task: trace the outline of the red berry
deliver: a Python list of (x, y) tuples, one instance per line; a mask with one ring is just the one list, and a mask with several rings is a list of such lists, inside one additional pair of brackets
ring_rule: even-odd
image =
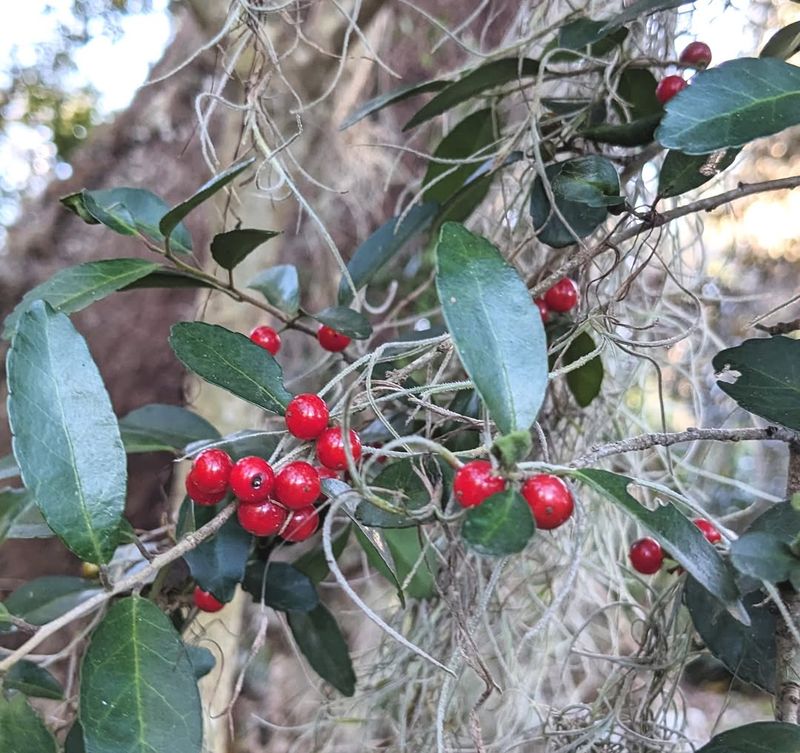
[(195, 488), (208, 494), (223, 492), (227, 490), (230, 474), (233, 466), (233, 462), (228, 454), (220, 449), (211, 448), (200, 452), (194, 460), (191, 472)]
[(541, 316), (542, 322), (546, 324), (550, 318), (550, 309), (545, 302), (543, 298), (536, 298), (535, 303)]
[[(317, 456), (321, 464), (332, 470), (342, 470), (347, 468), (347, 462), (341, 428), (336, 427), (326, 428), (317, 440), (316, 448)], [(360, 459), (362, 450), (360, 439), (354, 430), (349, 431), (350, 448), (354, 463)]]
[(315, 394), (305, 393), (294, 396), (287, 406), (285, 416), (286, 425), (289, 433), (298, 438), (304, 440), (316, 439), (327, 427), (329, 419), (329, 410), (324, 400)]
[(647, 537), (638, 540), (633, 543), (630, 548), (629, 555), (631, 563), (634, 569), (643, 574), (654, 574), (661, 568), (664, 558), (664, 553), (660, 544), (653, 538)]
[(661, 104), (665, 104), (689, 85), (682, 77), (675, 75), (671, 75), (662, 79), (658, 84), (655, 91), (656, 97)]
[(286, 521), (288, 514), (284, 508), (274, 502), (268, 500), (263, 503), (240, 505), (237, 511), (238, 520), (243, 529), (256, 536), (268, 536), (276, 534), (280, 531)]
[(197, 487), (195, 478), (193, 472), (190, 471), (185, 480), (185, 488), (188, 495), (194, 502), (200, 505), (214, 505), (221, 501), (227, 494), (226, 489), (220, 492), (208, 493)]
[(290, 509), (295, 510), (309, 506), (315, 502), (321, 492), (320, 477), (316, 469), (308, 463), (301, 461), (295, 461), (286, 466), (276, 475), (273, 493), (278, 502)]
[(707, 541), (712, 544), (716, 544), (722, 540), (722, 537), (720, 533), (711, 522), (703, 518), (698, 518), (693, 521), (703, 534)]
[(277, 354), (281, 346), (281, 339), (279, 335), (273, 328), (266, 326), (259, 326), (252, 331), (250, 335), (250, 340), (261, 347), (265, 349), (274, 356)]
[(234, 466), (230, 476), (230, 487), (236, 497), (244, 503), (260, 503), (267, 500), (272, 490), (274, 482), (274, 473), (272, 468), (266, 460), (252, 455), (239, 460)]
[(578, 288), (575, 282), (570, 278), (563, 278), (552, 286), (544, 295), (544, 302), (549, 309), (560, 313), (564, 313), (569, 311), (576, 306), (578, 299)]
[(318, 331), (317, 338), (321, 346), (325, 349), (332, 352), (339, 352), (345, 349), (351, 342), (352, 339), (341, 333), (326, 325), (322, 325)]
[(566, 483), (559, 477), (546, 474), (540, 474), (527, 479), (522, 488), (522, 494), (528, 503), (534, 516), (537, 528), (545, 530), (555, 529), (567, 521), (572, 515), (574, 508), (574, 503), (572, 495)]
[(712, 58), (712, 52), (710, 47), (704, 42), (692, 42), (680, 53), (679, 61), (684, 64), (697, 68), (704, 68), (708, 66)]
[(292, 542), (299, 542), (307, 539), (314, 534), (318, 527), (319, 523), (319, 518), (316, 509), (312, 506), (308, 506), (291, 512), (289, 519), (281, 535), (284, 540)]
[(194, 602), (198, 609), (205, 612), (216, 612), (220, 610), (224, 607), (224, 603), (220, 601), (210, 593), (196, 586), (194, 590), (193, 597)]
[(495, 474), (490, 462), (485, 460), (475, 460), (464, 465), (456, 472), (453, 486), (456, 499), (462, 507), (472, 507), (480, 504), (489, 497), (504, 490), (506, 486), (506, 481)]

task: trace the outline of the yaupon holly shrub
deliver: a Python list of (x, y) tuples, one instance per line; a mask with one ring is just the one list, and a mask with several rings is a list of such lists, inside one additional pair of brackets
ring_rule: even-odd
[[(546, 438), (559, 407), (545, 407), (563, 378), (574, 415), (604, 397), (604, 378), (614, 340), (614, 304), (590, 273), (592, 263), (607, 252), (630, 264), (625, 286), (645, 284), (629, 244), (679, 218), (761, 192), (800, 186), (800, 176), (740, 187), (666, 210), (663, 202), (710, 182), (746, 144), (800, 123), (800, 68), (784, 61), (797, 48), (770, 43), (766, 56), (730, 60), (709, 68), (710, 52), (704, 44), (687, 47), (679, 62), (699, 69), (689, 82), (628, 44), (629, 26), (679, 2), (639, 2), (609, 19), (572, 18), (516, 56), (485, 59), (454, 75), (381, 94), (358, 108), (348, 125), (423, 93), (430, 97), (405, 125), (409, 132), (447, 115), (449, 128), (435, 146), (412, 202), (360, 243), (341, 278), (337, 300), (320, 312), (303, 309), (297, 270), (269, 269), (258, 276), (265, 300), (249, 295), (236, 267), (276, 231), (218, 227), (207, 266), (198, 264), (184, 217), (229, 186), (242, 185), (271, 157), (259, 143), (247, 144), (257, 154), (230, 166), (171, 209), (147, 187), (81, 190), (61, 200), (80, 220), (140, 239), (153, 259), (112, 258), (62, 270), (29, 292), (5, 321), (12, 457), (2, 460), (2, 534), (13, 538), (15, 521), (24, 515), (40, 536), (56, 536), (89, 566), (98, 566), (99, 580), (38, 578), (14, 591), (0, 608), (1, 629), (26, 637), (1, 658), (0, 749), (21, 753), (57, 750), (56, 738), (24, 697), (66, 692), (39, 663), (45, 639), (91, 616), (89, 645), (80, 644), (70, 695), (67, 751), (201, 752), (203, 714), (196, 680), (210, 668), (207, 652), (190, 641), (198, 612), (223, 612), (239, 590), (283, 615), (302, 656), (334, 692), (351, 697), (366, 680), (356, 676), (328, 589), (318, 587), (327, 578), (405, 649), (402, 620), (386, 625), (353, 589), (338, 561), (347, 547), (357, 548), (421, 621), (443, 608), (453, 610), (460, 648), (448, 660), (413, 646), (415, 656), (454, 678), (469, 668), (494, 692), (458, 600), (488, 600), (503, 570), (571, 531), (589, 531), (598, 517), (586, 500), (600, 497), (630, 519), (630, 539), (617, 549), (632, 588), (683, 600), (704, 647), (741, 679), (775, 694), (778, 719), (798, 723), (796, 696), (800, 570), (800, 515), (792, 501), (776, 504), (744, 530), (707, 518), (678, 482), (658, 485), (603, 468), (605, 458), (691, 441), (779, 440), (789, 444), (792, 463), (800, 468), (800, 342), (779, 334), (733, 344), (697, 370), (736, 373), (717, 386), (742, 408), (771, 423), (757, 429), (708, 428), (616, 438), (584, 455), (549, 454)], [(172, 284), (207, 289), (269, 314), (269, 322), (248, 335), (198, 320), (173, 326), (169, 345), (190, 373), (254, 405), (270, 429), (223, 436), (189, 409), (149, 405), (122, 419), (115, 417), (98, 368), (69, 315), (119, 290)], [(185, 502), (154, 556), (123, 573), (113, 568), (115, 554), (138, 536), (125, 519), (126, 453), (167, 447), (188, 467)], [(406, 299), (406, 318), (427, 318), (430, 332), (381, 327), (388, 309), (364, 306), (364, 292), (413, 244), (430, 286)], [(523, 244), (496, 244), (469, 227), (477, 210), (495, 211), (487, 197), (508, 170), (520, 170), (527, 184), (513, 220), (529, 232)], [(785, 753), (800, 750), (800, 728), (778, 721), (741, 726), (708, 742), (704, 753), (757, 749)], [(294, 395), (281, 369), (280, 336), (291, 329), (313, 339), (320, 355), (314, 391)], [(645, 750), (599, 723), (586, 743), (593, 750)], [(455, 570), (478, 572), (496, 566), (483, 591), (447, 592)], [(651, 203), (634, 207), (625, 191), (646, 164), (659, 175), (645, 179)], [(523, 103), (531, 109), (528, 128), (511, 130), (504, 118)], [(165, 586), (171, 566), (182, 558), (187, 574)], [(679, 744), (655, 723), (647, 731), (655, 741)], [(754, 660), (767, 623), (772, 651)], [(800, 492), (797, 470), (789, 476), (787, 499)], [(537, 249), (523, 268), (519, 253), (526, 246)], [(503, 750), (524, 749), (523, 733)], [(562, 97), (579, 81), (581, 96)], [(778, 614), (763, 614), (768, 599)], [(558, 750), (585, 749), (571, 742)]]

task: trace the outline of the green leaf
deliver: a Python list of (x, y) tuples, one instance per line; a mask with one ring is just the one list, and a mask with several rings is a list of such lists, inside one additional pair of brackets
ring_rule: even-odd
[(259, 291), (269, 303), (290, 316), (296, 315), (299, 309), (300, 296), (299, 281), (296, 266), (287, 264), (274, 266), (261, 272), (248, 283), (247, 287)]
[[(398, 217), (393, 217), (366, 239), (356, 250), (347, 265), (350, 275), (357, 290), (368, 284), (374, 277), (409, 240), (428, 227), (439, 208), (438, 204), (430, 202), (413, 207), (400, 223)], [(343, 278), (339, 286), (338, 299), (339, 305), (348, 305), (352, 299), (352, 290)]]
[(538, 61), (526, 58), (521, 59), (514, 57), (488, 62), (471, 71), (459, 80), (449, 84), (445, 87), (411, 118), (409, 122), (403, 127), (404, 131), (413, 128), (486, 91), (523, 78), (529, 78), (537, 75), (539, 68)]
[(464, 222), (470, 217), (475, 209), (482, 203), (488, 192), (496, 174), (492, 173), (469, 181), (461, 188), (442, 206), (433, 223), (434, 229), (439, 229), (445, 222)]
[(20, 317), (33, 301), (40, 299), (46, 301), (53, 309), (67, 314), (78, 311), (158, 269), (159, 264), (137, 259), (119, 259), (90, 262), (61, 270), (48, 280), (28, 291), (4, 322), (3, 338), (8, 339), (13, 335)]
[(159, 451), (181, 452), (190, 443), (203, 440), (214, 440), (220, 437), (219, 432), (206, 420), (189, 410), (179, 406), (163, 404), (149, 404), (133, 410), (119, 421), (122, 440), (127, 453), (133, 453)]
[(127, 291), (137, 289), (165, 288), (170, 289), (214, 288), (209, 281), (189, 273), (165, 267), (160, 267), (155, 271), (148, 274), (140, 279), (126, 285), (120, 290)]
[[(319, 546), (307, 552), (292, 563), (295, 568), (309, 577), (313, 583), (317, 584), (323, 581), (330, 572), (323, 548)], [(351, 526), (348, 524), (340, 529), (332, 538), (332, 549), (335, 559), (338, 560), (345, 548), (349, 540)]]
[(509, 434), (496, 437), (490, 450), (492, 455), (498, 459), (502, 468), (514, 471), (518, 463), (526, 459), (529, 455), (532, 449), (532, 439), (529, 431), (517, 431)]
[(76, 718), (65, 740), (64, 753), (86, 753), (83, 737), (83, 731), (79, 720)]
[(655, 92), (657, 85), (656, 77), (647, 69), (628, 67), (623, 72), (620, 77), (616, 93), (620, 97), (628, 104), (630, 119), (634, 121), (640, 118), (654, 115), (663, 116), (663, 106), (656, 96)]
[(353, 696), (356, 679), (350, 658), (347, 645), (335, 619), (324, 605), (320, 604), (310, 612), (291, 612), (287, 613), (288, 623), (298, 647), (316, 673), (346, 696)]
[(60, 684), (50, 672), (31, 661), (23, 660), (12, 666), (3, 679), (3, 684), (5, 688), (17, 690), (30, 697), (37, 697), (58, 700), (63, 699), (63, 690)]
[(547, 385), (546, 339), (540, 315), (516, 269), (507, 263), (497, 249), (485, 239), (454, 223), (446, 223), (442, 228), (436, 251), (437, 262), (436, 283), (444, 317), (463, 365), (502, 433), (528, 429), (535, 420), (542, 403)]
[(508, 490), (491, 496), (479, 506), (468, 508), (462, 529), (462, 536), (467, 545), (482, 555), (497, 556), (505, 556), (522, 551), (535, 532), (535, 525), (529, 505), (519, 493), (513, 490)]
[(800, 748), (800, 727), (794, 724), (778, 722), (756, 722), (729, 730), (715, 736), (708, 744), (697, 750), (697, 753), (796, 753)]
[(608, 20), (602, 30), (606, 33), (608, 33), (631, 21), (648, 16), (656, 12), (675, 8), (695, 2), (695, 0), (638, 0), (628, 6), (625, 10)]
[(744, 534), (731, 544), (731, 559), (734, 567), (742, 573), (760, 580), (776, 583), (788, 580), (791, 572), (800, 565), (800, 559), (794, 556), (788, 544), (772, 534), (765, 532), (753, 532)]
[(202, 708), (193, 667), (183, 643), (166, 615), (152, 602), (136, 595), (116, 602), (95, 631), (82, 663), (80, 690), (80, 713), (87, 753), (153, 753), (158, 750), (176, 753), (201, 753), (203, 727)]
[(659, 174), (658, 195), (663, 198), (674, 197), (699, 187), (709, 181), (731, 165), (741, 150), (737, 149), (727, 149), (719, 160), (711, 159), (716, 155), (690, 155), (674, 150), (668, 150)]
[(0, 542), (8, 538), (11, 531), (17, 520), (32, 508), (35, 508), (35, 501), (32, 495), (26, 489), (0, 489)]
[[(155, 244), (162, 244), (165, 239), (159, 228), (159, 223), (169, 207), (160, 197), (145, 189), (129, 188), (122, 187), (105, 190), (91, 191), (84, 190), (61, 199), (61, 203), (73, 211), (85, 221), (91, 224), (103, 224), (119, 234), (131, 236), (140, 233)], [(171, 250), (188, 255), (192, 249), (191, 237), (185, 225), (181, 224), (175, 228), (171, 242)]]
[(222, 327), (201, 322), (180, 322), (172, 327), (169, 342), (176, 355), (187, 367), (205, 380), (271, 412), (283, 415), (286, 407), (292, 396), (284, 387), (281, 367), (268, 352), (251, 341), (245, 336)]
[[(379, 495), (393, 504), (406, 510), (416, 510), (425, 506), (431, 501), (430, 493), (426, 487), (421, 474), (427, 477), (431, 488), (442, 483), (441, 474), (438, 464), (429, 461), (421, 470), (420, 465), (409, 459), (402, 459), (389, 465), (381, 471), (371, 484), (371, 488)], [(388, 512), (374, 505), (367, 500), (362, 500), (355, 511), (355, 518), (364, 525), (371, 527), (391, 528), (416, 527), (421, 522), (405, 515)]]
[(126, 459), (116, 418), (100, 375), (84, 340), (64, 314), (56, 313), (44, 302), (34, 302), (21, 318), (8, 355), (9, 420), (13, 435), (13, 448), (26, 488), (30, 490), (49, 526), (72, 551), (84, 560), (98, 564), (108, 562), (115, 550), (126, 497)]
[[(486, 154), (486, 150), (495, 140), (494, 117), (490, 107), (471, 114), (452, 128), (436, 148), (429, 163), (423, 182), (425, 189), (422, 197), (425, 201), (443, 204), (464, 185), (475, 171), (477, 165), (468, 161), (458, 167), (452, 162), (472, 159)], [(441, 163), (436, 160), (446, 160)]]
[(744, 409), (770, 421), (776, 422), (794, 430), (800, 430), (800, 341), (781, 336), (745, 340), (738, 346), (721, 351), (712, 360), (713, 369), (719, 374), (740, 375), (732, 382), (717, 380), (717, 385)]
[(625, 198), (619, 195), (620, 188), (618, 175), (615, 167), (608, 159), (595, 155), (590, 155), (585, 157), (573, 159), (560, 163), (562, 167), (552, 184), (553, 190), (557, 198), (562, 197), (569, 202), (579, 203), (594, 208), (622, 204)]
[(223, 450), (229, 454), (234, 461), (253, 455), (266, 458), (272, 455), (278, 444), (278, 436), (262, 430), (242, 430), (226, 436), (220, 440), (195, 442), (185, 448), (186, 454), (194, 455), (209, 447), (215, 447)]
[(215, 235), (211, 244), (211, 254), (215, 261), (226, 270), (232, 270), (246, 258), (255, 249), (272, 238), (278, 236), (281, 232), (256, 229), (235, 229), (227, 232)]
[(434, 559), (430, 552), (424, 551), (419, 528), (383, 530), (382, 536), (391, 553), (395, 569), (396, 576), (405, 593), (409, 596), (416, 599), (429, 599), (435, 594), (435, 584), (432, 570), (435, 565)]
[(449, 81), (436, 80), (414, 84), (407, 85), (375, 97), (362, 104), (347, 117), (339, 127), (339, 130), (345, 130), (364, 118), (389, 106), (421, 94), (440, 90), (449, 85)]
[(775, 504), (754, 520), (747, 530), (747, 533), (765, 532), (790, 545), (800, 533), (800, 512), (794, 508), (790, 502), (786, 501)]
[(185, 644), (185, 648), (192, 666), (195, 678), (199, 680), (210, 673), (213, 669), (216, 663), (215, 655), (207, 648), (200, 646)]
[(23, 695), (15, 694), (7, 697), (0, 693), (0, 750), (10, 753), (57, 753), (58, 747), (54, 738), (40, 718), (31, 707)]
[(315, 609), (319, 604), (319, 598), (313, 582), (307, 575), (291, 564), (273, 561), (254, 561), (247, 566), (242, 584), (243, 589), (251, 595), (256, 603), (263, 603), (274, 609), (287, 612), (308, 612)]
[(190, 197), (168, 211), (161, 219), (159, 223), (159, 229), (165, 237), (170, 238), (173, 231), (185, 216), (202, 203), (218, 192), (231, 182), (254, 162), (255, 158), (251, 157), (234, 164), (208, 181)]
[[(594, 57), (601, 57), (624, 41), (628, 34), (628, 30), (624, 28), (618, 28), (609, 34), (605, 29), (606, 21), (597, 21), (584, 17), (579, 17), (561, 27), (555, 39), (546, 46), (545, 52), (557, 48), (579, 52)], [(575, 60), (578, 56), (567, 52), (559, 52), (549, 56), (548, 61), (553, 62), (559, 62)]]
[(95, 582), (71, 576), (45, 576), (31, 580), (18, 588), (8, 596), (4, 603), (5, 608), (12, 614), (34, 625), (43, 625), (59, 617), (78, 605), (100, 592), (100, 586)]
[(570, 475), (594, 489), (616, 504), (640, 523), (662, 544), (671, 558), (675, 560), (700, 584), (726, 606), (732, 615), (741, 621), (746, 620), (746, 616), (739, 600), (739, 594), (732, 572), (713, 545), (708, 542), (698, 528), (670, 502), (659, 506), (656, 510), (650, 510), (638, 502), (628, 491), (628, 486), (635, 483), (631, 478), (600, 469), (583, 469), (570, 471)]
[(368, 339), (372, 333), (372, 327), (364, 315), (345, 306), (329, 307), (314, 315), (313, 318), (322, 324), (326, 325), (343, 334), (356, 339)]
[(691, 85), (679, 93), (665, 105), (666, 113), (656, 133), (656, 138), (663, 146), (690, 154), (702, 154), (730, 147), (739, 147), (755, 139), (777, 133), (800, 122), (800, 68), (773, 58), (742, 58), (726, 62), (696, 74)]
[[(17, 498), (21, 498), (22, 502), (8, 519), (4, 512), (0, 513), (0, 534), (8, 539), (34, 539), (51, 538), (55, 536), (54, 532), (50, 529), (38, 508), (32, 495), (26, 490), (7, 490)], [(1, 499), (5, 492), (0, 492)]]
[(662, 118), (661, 112), (645, 116), (624, 124), (602, 124), (582, 129), (578, 134), (586, 139), (617, 146), (630, 147), (642, 146), (652, 143), (655, 137), (656, 129)]
[(761, 51), (759, 55), (760, 58), (776, 58), (785, 60), (791, 57), (800, 50), (800, 21), (795, 21), (782, 28), (773, 34)]
[[(566, 383), (580, 407), (587, 407), (600, 392), (604, 376), (604, 367), (599, 354), (579, 368), (566, 374)], [(596, 350), (596, 346), (591, 336), (584, 331), (576, 337), (570, 344), (563, 357), (563, 364), (567, 366)]]
[(19, 476), (19, 469), (13, 456), (14, 455), (8, 455), (0, 459), (0, 481), (11, 479)]
[(393, 558), (382, 532), (365, 528), (357, 524), (354, 530), (356, 539), (364, 552), (370, 565), (394, 586), (401, 605), (405, 609), (405, 596), (402, 584), (396, 573)]

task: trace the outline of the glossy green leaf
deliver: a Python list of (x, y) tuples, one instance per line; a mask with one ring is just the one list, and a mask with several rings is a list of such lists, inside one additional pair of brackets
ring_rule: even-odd
[[(424, 470), (410, 459), (403, 459), (392, 463), (382, 470), (370, 485), (375, 493), (392, 504), (406, 510), (418, 510), (431, 502), (431, 496), (423, 480), (423, 472), (432, 489), (442, 484), (441, 474), (438, 464), (432, 462), (425, 464)], [(355, 518), (368, 527), (393, 528), (416, 527), (421, 522), (402, 514), (395, 514), (382, 509), (366, 500), (362, 500), (356, 509)]]
[(721, 351), (711, 360), (716, 374), (734, 377), (735, 381), (717, 380), (717, 385), (744, 409), (770, 421), (776, 422), (794, 430), (800, 430), (800, 341), (781, 336), (745, 340), (738, 346)]
[(402, 584), (396, 572), (392, 554), (381, 531), (364, 528), (360, 525), (356, 525), (354, 529), (355, 537), (365, 554), (370, 565), (394, 586), (401, 606), (405, 607), (405, 595)]
[(754, 520), (747, 530), (747, 533), (766, 532), (784, 542), (790, 545), (800, 533), (800, 511), (796, 510), (789, 501), (776, 503)]
[(79, 719), (76, 719), (73, 724), (65, 740), (64, 753), (86, 753), (83, 737), (83, 731)]
[(327, 308), (312, 317), (322, 324), (326, 325), (343, 334), (355, 339), (368, 339), (372, 333), (372, 327), (364, 315), (345, 306)]
[(734, 566), (739, 572), (757, 579), (774, 583), (778, 583), (789, 579), (791, 572), (796, 569), (800, 569), (800, 560), (792, 553), (789, 544), (768, 532), (747, 532), (731, 544), (731, 559)]
[(126, 291), (137, 289), (149, 289), (156, 288), (179, 289), (213, 288), (212, 284), (207, 280), (186, 272), (165, 267), (161, 267), (156, 270), (120, 289)]
[(621, 204), (625, 200), (620, 194), (619, 178), (615, 166), (607, 159), (597, 155), (590, 155), (585, 157), (568, 160), (563, 163), (558, 175), (552, 183), (553, 190), (557, 197), (562, 197), (567, 201), (595, 208)]
[(185, 448), (185, 452), (190, 455), (195, 455), (207, 447), (216, 447), (228, 453), (234, 461), (253, 455), (266, 458), (271, 456), (277, 446), (278, 435), (263, 430), (242, 430), (226, 436), (220, 440), (196, 442), (192, 443)]
[(658, 141), (667, 148), (680, 150), (688, 154), (702, 154), (730, 147), (739, 147), (755, 139), (777, 133), (800, 122), (800, 68), (773, 58), (741, 58), (722, 63), (697, 74), (689, 87), (680, 92), (665, 105), (666, 113), (655, 135)]
[(656, 130), (662, 118), (661, 112), (642, 117), (627, 123), (619, 124), (606, 124), (594, 125), (580, 130), (580, 136), (589, 140), (616, 146), (630, 147), (643, 146), (653, 142)]
[[(144, 189), (122, 187), (105, 190), (91, 191), (84, 190), (61, 199), (61, 203), (91, 224), (103, 224), (119, 234), (132, 235), (139, 233), (156, 244), (163, 244), (164, 236), (159, 228), (159, 223), (169, 207), (161, 198), (149, 191)], [(174, 229), (170, 244), (173, 251), (181, 253), (190, 253), (192, 249), (191, 236), (184, 225), (180, 224)]]
[[(579, 17), (561, 27), (555, 39), (545, 47), (545, 53), (557, 47), (563, 50), (570, 50), (594, 57), (601, 57), (624, 41), (628, 34), (628, 30), (624, 28), (618, 28), (609, 34), (605, 29), (605, 21), (597, 21), (584, 17)], [(558, 62), (575, 60), (579, 56), (566, 52), (559, 52), (548, 56), (549, 62)]]
[(522, 551), (535, 532), (535, 525), (529, 505), (519, 493), (513, 490), (507, 490), (490, 497), (478, 506), (469, 508), (466, 514), (461, 533), (464, 540), (468, 546), (482, 555), (497, 556), (505, 556)]
[(278, 265), (264, 270), (250, 280), (247, 287), (256, 290), (261, 293), (268, 302), (290, 316), (296, 315), (299, 309), (300, 293), (298, 274), (295, 265)]
[(227, 232), (215, 235), (211, 244), (211, 254), (215, 261), (226, 270), (232, 270), (257, 248), (264, 243), (274, 237), (278, 236), (281, 232), (257, 229), (235, 229)]
[(435, 564), (434, 558), (430, 552), (424, 550), (420, 530), (416, 528), (390, 529), (382, 531), (382, 536), (392, 556), (396, 576), (405, 594), (416, 599), (429, 599), (435, 594), (435, 585), (433, 571)]
[(166, 615), (152, 602), (136, 595), (115, 602), (93, 634), (81, 666), (80, 713), (87, 753), (151, 753), (165, 751), (172, 753), (201, 753), (203, 727), (202, 708), (193, 667), (183, 643)]
[(28, 291), (10, 314), (6, 317), (2, 336), (7, 339), (13, 335), (20, 317), (33, 301), (40, 299), (46, 301), (53, 309), (67, 314), (78, 311), (158, 269), (158, 264), (138, 259), (123, 259), (119, 259), (90, 262), (61, 270), (48, 280)]
[(9, 753), (57, 753), (58, 747), (53, 736), (36, 713), (31, 707), (23, 695), (17, 694), (7, 697), (0, 693), (0, 750)]
[(659, 541), (672, 559), (676, 560), (691, 576), (728, 608), (732, 615), (741, 621), (747, 620), (747, 616), (739, 600), (739, 593), (732, 572), (713, 545), (708, 542), (698, 528), (670, 502), (651, 510), (639, 503), (628, 491), (628, 487), (636, 482), (631, 478), (600, 469), (571, 470), (570, 475), (594, 489), (633, 517)]
[(19, 477), (19, 469), (13, 456), (13, 454), (11, 454), (0, 458), (0, 481), (3, 481)]
[(616, 94), (627, 103), (630, 120), (634, 121), (640, 118), (654, 115), (663, 116), (663, 105), (657, 98), (655, 93), (657, 82), (655, 77), (649, 69), (641, 68), (627, 67), (620, 76), (617, 88)]
[(291, 612), (287, 613), (288, 623), (298, 647), (308, 661), (312, 669), (321, 677), (346, 696), (352, 696), (355, 690), (356, 679), (345, 640), (335, 619), (324, 605), (320, 604), (310, 612)]
[(469, 181), (461, 188), (442, 206), (433, 223), (434, 229), (439, 229), (445, 222), (465, 222), (483, 201), (488, 193), (495, 176), (493, 173)]
[(719, 160), (712, 158), (716, 155), (688, 155), (679, 151), (668, 150), (659, 175), (658, 195), (663, 198), (674, 197), (699, 187), (712, 179), (731, 165), (741, 150), (737, 149), (727, 149)]
[[(330, 572), (323, 548), (319, 546), (304, 554), (292, 563), (295, 568), (309, 577), (313, 583), (317, 584), (323, 581)], [(351, 525), (346, 525), (334, 534), (331, 541), (334, 558), (338, 560), (346, 547), (349, 540), (351, 529)]]
[[(368, 284), (374, 277), (413, 237), (422, 232), (429, 226), (439, 207), (435, 202), (429, 202), (413, 207), (399, 223), (399, 217), (393, 217), (360, 244), (347, 264), (350, 275), (357, 290)], [(338, 294), (339, 305), (348, 305), (352, 299), (352, 291), (344, 278), (340, 283)]]
[(268, 411), (282, 415), (292, 396), (284, 387), (281, 367), (267, 351), (254, 343), (247, 337), (219, 326), (200, 322), (181, 322), (171, 327), (170, 344), (177, 357), (191, 370), (203, 379), (224, 389)]
[(708, 744), (697, 750), (697, 753), (797, 753), (800, 749), (800, 726), (788, 723), (778, 722), (756, 722), (729, 730), (715, 736)]
[(442, 227), (436, 251), (436, 285), (445, 320), (462, 363), (502, 433), (528, 429), (535, 420), (542, 403), (547, 385), (546, 339), (540, 315), (516, 269), (507, 263), (497, 249), (485, 239), (454, 223), (447, 223)]
[(197, 680), (200, 680), (211, 672), (216, 664), (216, 659), (213, 653), (207, 647), (186, 644), (185, 648), (193, 669), (194, 675)]
[(30, 697), (37, 697), (58, 700), (63, 699), (63, 690), (60, 684), (48, 670), (31, 661), (23, 660), (16, 663), (5, 675), (3, 679), (3, 687), (16, 690)]
[[(599, 354), (577, 369), (566, 373), (566, 381), (569, 388), (579, 406), (586, 407), (595, 399), (600, 392), (604, 376), (604, 367)], [(566, 366), (595, 351), (596, 346), (591, 336), (584, 331), (571, 342), (563, 357), (563, 364)]]
[(9, 420), (13, 435), (13, 448), (26, 488), (30, 490), (49, 526), (72, 551), (84, 560), (98, 564), (108, 562), (116, 547), (126, 496), (126, 459), (116, 418), (100, 375), (84, 340), (65, 315), (55, 312), (45, 302), (34, 302), (21, 318), (8, 355)]
[(218, 439), (220, 434), (209, 422), (191, 411), (180, 406), (161, 404), (149, 404), (133, 410), (119, 421), (121, 436), (127, 453), (133, 453), (159, 451), (182, 452), (186, 446), (193, 442)]
[(338, 130), (345, 130), (366, 117), (379, 111), (384, 108), (418, 95), (440, 90), (449, 85), (448, 81), (437, 80), (408, 85), (377, 96), (362, 104), (345, 119), (340, 126)]
[(251, 595), (256, 603), (263, 603), (276, 610), (290, 612), (307, 612), (315, 609), (319, 604), (319, 598), (313, 582), (307, 575), (291, 564), (274, 561), (254, 561), (247, 566), (242, 584), (243, 589)]
[(795, 21), (780, 29), (772, 35), (761, 51), (759, 57), (764, 58), (769, 57), (785, 60), (796, 54), (800, 49), (800, 21)]
[(537, 75), (539, 68), (538, 61), (530, 59), (513, 57), (488, 62), (469, 72), (459, 80), (447, 85), (412, 117), (402, 130), (408, 130), (417, 126), (486, 91), (520, 79), (529, 78)]
[(252, 157), (236, 163), (215, 176), (207, 182), (190, 197), (168, 211), (161, 219), (159, 223), (159, 229), (165, 237), (171, 237), (173, 231), (183, 219), (194, 209), (222, 189), (253, 164), (256, 158)]
[(66, 576), (43, 576), (32, 580), (19, 587), (8, 596), (4, 603), (5, 608), (12, 614), (34, 625), (43, 625), (59, 617), (98, 593), (101, 589), (98, 583), (81, 578)]
[(606, 21), (603, 30), (607, 33), (629, 22), (637, 19), (644, 18), (656, 12), (675, 8), (695, 2), (695, 0), (637, 0), (627, 6), (625, 10)]

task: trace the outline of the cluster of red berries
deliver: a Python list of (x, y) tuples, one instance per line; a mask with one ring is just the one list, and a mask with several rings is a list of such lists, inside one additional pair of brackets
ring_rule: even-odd
[[(317, 332), (317, 340), (323, 348), (331, 352), (339, 352), (345, 349), (351, 342), (351, 338), (326, 325), (322, 325)], [(259, 326), (250, 333), (250, 340), (266, 350), (274, 357), (279, 352), (281, 345), (281, 339), (279, 333), (274, 329), (268, 326)]]
[[(711, 48), (705, 42), (692, 42), (684, 49), (679, 57), (679, 63), (698, 69), (704, 69), (709, 65), (712, 58)], [(680, 92), (688, 86), (688, 82), (680, 75), (669, 75), (659, 81), (655, 91), (656, 97), (661, 104), (665, 104)]]
[[(573, 497), (567, 485), (561, 478), (547, 474), (541, 474), (528, 478), (522, 485), (521, 492), (530, 507), (537, 527), (541, 529), (549, 530), (557, 528), (570, 518), (574, 509)], [(506, 490), (507, 480), (496, 474), (490, 462), (485, 460), (475, 460), (464, 465), (456, 472), (453, 486), (455, 497), (459, 504), (465, 508), (479, 505), (491, 496)]]
[[(640, 573), (649, 575), (657, 572), (661, 569), (666, 555), (660, 544), (654, 538), (646, 537), (634, 542), (630, 547), (629, 556), (633, 568)], [(703, 518), (698, 518), (693, 521), (703, 534), (707, 541), (712, 544), (716, 544), (721, 541), (722, 537), (720, 533), (711, 522)]]
[(551, 312), (564, 313), (568, 312), (577, 305), (579, 296), (577, 284), (570, 278), (563, 278), (546, 291), (543, 297), (534, 300), (540, 312), (543, 323), (547, 323), (550, 318)]

